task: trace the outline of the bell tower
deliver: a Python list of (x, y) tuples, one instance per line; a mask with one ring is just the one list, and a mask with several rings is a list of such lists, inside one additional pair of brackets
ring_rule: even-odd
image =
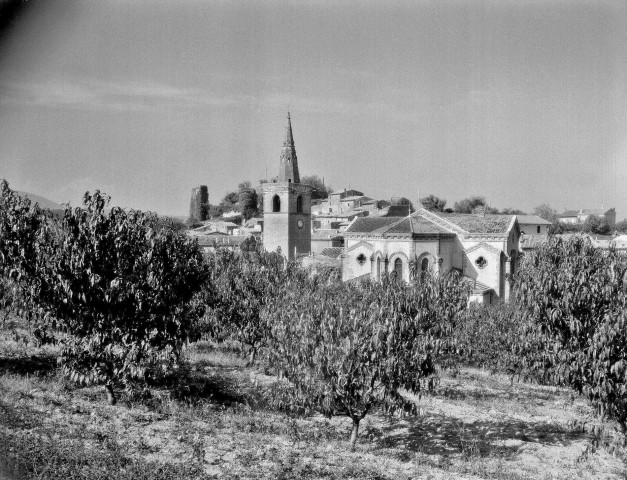
[(285, 136), (280, 158), (279, 174), (276, 182), (262, 184), (264, 224), (263, 244), (266, 251), (274, 251), (280, 248), (282, 254), (291, 259), (300, 254), (308, 254), (311, 249), (311, 186), (300, 183), (300, 179), (297, 159), (292, 130), (290, 114), (288, 112)]

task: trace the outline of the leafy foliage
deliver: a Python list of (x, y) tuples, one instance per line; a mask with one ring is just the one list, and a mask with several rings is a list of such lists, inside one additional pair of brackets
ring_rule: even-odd
[(408, 199), (409, 198), (404, 197), (393, 197), (390, 202), (392, 206), (409, 206), (412, 212), (414, 209), (412, 202)]
[(604, 216), (591, 215), (582, 223), (568, 223), (560, 222), (557, 218), (554, 222), (549, 232), (553, 234), (572, 233), (584, 233), (602, 235), (611, 235), (612, 229)]
[(254, 188), (249, 187), (247, 188), (240, 188), (239, 193), (238, 202), (238, 206), (239, 210), (242, 214), (245, 220), (255, 217), (259, 215), (258, 206), (258, 195)]
[(522, 360), (531, 367), (545, 372), (552, 382), (570, 386), (587, 397), (601, 414), (616, 418), (624, 434), (627, 426), (627, 332), (626, 323), (627, 301), (627, 259), (614, 251), (604, 252), (595, 248), (587, 238), (575, 237), (567, 241), (557, 238), (552, 238), (524, 261), (516, 281), (517, 299), (532, 321), (527, 323), (526, 338), (519, 344), (528, 353)]
[(582, 228), (583, 232), (603, 235), (607, 235), (611, 233), (611, 228), (607, 220), (604, 216), (590, 215), (584, 222)]
[(304, 176), (300, 179), (302, 184), (310, 185), (312, 188), (311, 196), (312, 200), (317, 200), (326, 199), (333, 189), (329, 186), (325, 186), (323, 179), (316, 175), (310, 176)]
[(514, 215), (525, 215), (525, 212), (519, 209), (515, 209), (510, 207), (506, 207), (506, 208), (501, 209), (499, 213), (501, 214)]
[(234, 252), (226, 250), (218, 250), (208, 258), (209, 276), (205, 293), (205, 303), (210, 306), (204, 318), (203, 329), (216, 340), (234, 339), (241, 342), (249, 347), (250, 359), (249, 364), (253, 364), (259, 347), (266, 340), (268, 333), (268, 307), (273, 303), (290, 278), (296, 274), (296, 264), (286, 262), (285, 258), (278, 252), (265, 252), (261, 246), (254, 246), (247, 242), (242, 245), (241, 252)]
[[(60, 360), (64, 373), (79, 383), (106, 383), (111, 403), (115, 401), (111, 383), (121, 379), (128, 385), (132, 379), (144, 380), (147, 374), (146, 367), (158, 360), (165, 366), (177, 360), (183, 343), (189, 339), (194, 323), (201, 312), (200, 305), (193, 303), (194, 295), (200, 288), (206, 271), (203, 259), (196, 243), (169, 228), (155, 229), (157, 219), (155, 215), (134, 211), (127, 212), (117, 207), (105, 212), (108, 198), (97, 191), (92, 195), (84, 194), (84, 208), (67, 206), (56, 233), (47, 235), (48, 241), (38, 243), (38, 267), (31, 288), (31, 299), (45, 315), (44, 322), (68, 334), (64, 342)], [(44, 232), (54, 227), (51, 223), (41, 226)]]
[(519, 374), (524, 373), (517, 352), (521, 337), (524, 333), (523, 325), (524, 321), (519, 308), (514, 303), (501, 303), (491, 306), (473, 305), (465, 311), (453, 333), (456, 343), (459, 347), (459, 359), (466, 364), (512, 374)]
[(454, 203), (454, 212), (459, 213), (465, 213), (467, 214), (472, 213), (479, 207), (486, 207), (487, 203), (485, 197), (479, 196), (473, 196), (459, 201)]
[(32, 316), (29, 299), (41, 261), (40, 246), (47, 241), (48, 230), (44, 228), (51, 219), (50, 213), (40, 209), (36, 204), (32, 205), (29, 199), (21, 196), (11, 189), (6, 181), (2, 180), (0, 186), (0, 306), (5, 309), (12, 309), (28, 318)]
[(548, 204), (544, 203), (534, 208), (532, 213), (552, 223), (556, 221), (557, 215), (557, 211)]
[(271, 336), (270, 361), (280, 371), (284, 372), (289, 381), (282, 384), (276, 398), (280, 406), (292, 410), (316, 410), (328, 416), (345, 414), (353, 420), (352, 445), (356, 442), (360, 420), (374, 408), (380, 408), (389, 413), (411, 411), (416, 406), (401, 395), (402, 390), (412, 393), (419, 393), (436, 385), (434, 360), (442, 351), (452, 347), (450, 340), (456, 316), (466, 305), (466, 296), (456, 277), (433, 277), (429, 275), (419, 282), (411, 285), (398, 281), (330, 284), (311, 280), (300, 288), (291, 290), (278, 300)]
[(420, 201), (424, 208), (431, 211), (443, 212), (445, 208), (447, 201), (432, 194), (431, 194), (426, 197), (421, 198)]

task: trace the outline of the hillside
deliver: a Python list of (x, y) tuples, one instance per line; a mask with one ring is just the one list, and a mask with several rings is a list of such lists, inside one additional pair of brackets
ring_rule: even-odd
[(17, 192), (21, 197), (25, 197), (30, 199), (32, 203), (37, 203), (41, 208), (45, 209), (49, 209), (53, 211), (59, 211), (63, 208), (61, 205), (55, 202), (44, 197), (27, 192), (17, 191)]

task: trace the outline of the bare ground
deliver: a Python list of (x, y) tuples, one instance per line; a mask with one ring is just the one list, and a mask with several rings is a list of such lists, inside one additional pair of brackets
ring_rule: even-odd
[[(201, 341), (188, 350), (189, 367), (180, 372), (174, 385), (154, 388), (151, 396), (122, 395), (118, 406), (105, 405), (103, 387), (77, 388), (59, 377), (52, 346), (37, 348), (27, 341), (27, 333), (13, 325), (0, 329), (0, 438), (8, 455), (36, 455), (31, 451), (17, 451), (27, 438), (54, 449), (54, 455), (66, 455), (64, 462), (46, 464), (46, 460), (29, 470), (32, 478), (48, 478), (61, 464), (81, 466), (86, 472), (108, 453), (111, 458), (125, 457), (124, 462), (103, 464), (108, 478), (128, 478), (131, 461), (146, 466), (147, 478), (160, 478), (152, 472), (162, 464), (174, 468), (173, 478), (189, 477), (259, 479), (269, 478), (474, 479), (627, 479), (623, 452), (613, 456), (605, 447), (593, 448), (593, 436), (582, 429), (583, 424), (601, 424), (584, 400), (563, 389), (509, 381), (508, 377), (476, 369), (464, 369), (456, 375), (445, 374), (435, 394), (415, 400), (420, 407), (420, 416), (400, 419), (373, 415), (363, 420), (357, 450), (351, 451), (348, 444), (350, 421), (346, 418), (295, 418), (266, 408), (263, 395), (264, 385), (274, 380), (260, 371), (244, 368), (244, 361), (231, 352)], [(97, 472), (86, 473), (74, 478), (99, 478)], [(81, 457), (81, 462), (67, 462), (67, 455)]]

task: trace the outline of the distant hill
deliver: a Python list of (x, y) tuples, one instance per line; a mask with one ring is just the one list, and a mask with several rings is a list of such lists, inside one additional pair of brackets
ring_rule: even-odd
[(49, 209), (54, 212), (61, 211), (62, 209), (61, 205), (57, 203), (38, 195), (32, 194), (27, 192), (17, 191), (17, 194), (24, 198), (29, 198), (33, 204), (36, 203), (43, 209)]

